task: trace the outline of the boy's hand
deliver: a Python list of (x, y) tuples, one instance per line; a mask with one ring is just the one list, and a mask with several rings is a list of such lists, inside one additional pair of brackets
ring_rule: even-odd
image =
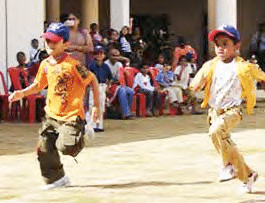
[(12, 102), (17, 101), (22, 98), (24, 97), (24, 93), (23, 92), (19, 90), (20, 91), (16, 91), (11, 94), (8, 98), (9, 102)]
[(96, 122), (99, 116), (99, 108), (95, 107), (92, 108), (92, 113), (91, 118), (93, 122)]

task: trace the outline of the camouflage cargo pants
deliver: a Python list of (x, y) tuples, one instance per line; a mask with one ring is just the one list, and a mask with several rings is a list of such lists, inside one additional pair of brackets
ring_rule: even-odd
[(85, 122), (78, 117), (77, 117), (76, 121), (59, 121), (49, 117), (46, 117), (42, 124), (41, 128), (39, 132), (39, 140), (37, 150), (38, 158), (40, 165), (41, 173), (46, 183), (49, 184), (61, 178), (65, 175), (62, 163), (61, 164), (60, 157), (58, 151), (59, 150), (65, 155), (69, 155), (75, 157), (81, 151), (84, 146), (84, 130)]

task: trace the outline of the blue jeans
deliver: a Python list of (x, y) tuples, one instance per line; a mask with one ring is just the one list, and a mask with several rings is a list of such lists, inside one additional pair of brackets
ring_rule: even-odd
[(133, 89), (127, 86), (120, 86), (118, 90), (118, 97), (119, 103), (121, 107), (122, 113), (125, 116), (130, 116), (131, 114), (132, 100), (133, 102), (134, 91)]

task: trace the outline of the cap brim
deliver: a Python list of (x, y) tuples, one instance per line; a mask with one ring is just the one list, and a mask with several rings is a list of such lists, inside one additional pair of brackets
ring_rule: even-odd
[(98, 50), (93, 52), (95, 53), (93, 54), (97, 54), (104, 53), (104, 50)]
[(46, 39), (48, 39), (54, 42), (58, 42), (62, 40), (63, 40), (63, 38), (51, 32), (47, 32), (43, 34), (42, 37)]
[(209, 35), (209, 40), (213, 42), (214, 41), (217, 34), (221, 34), (219, 33), (225, 34), (233, 38), (235, 38), (237, 37), (232, 34), (224, 30), (213, 30)]

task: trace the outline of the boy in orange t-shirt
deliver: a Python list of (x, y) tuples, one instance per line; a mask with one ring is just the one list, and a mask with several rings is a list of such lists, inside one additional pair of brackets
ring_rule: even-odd
[(85, 144), (85, 114), (83, 101), (84, 99), (86, 87), (90, 85), (94, 92), (94, 101), (95, 105), (94, 110), (95, 113), (93, 119), (97, 120), (100, 105), (99, 98), (98, 82), (94, 74), (88, 70), (85, 66), (81, 66), (79, 62), (64, 52), (69, 38), (69, 30), (63, 23), (52, 23), (43, 35), (45, 39), (45, 46), (47, 51), (50, 56), (42, 62), (39, 69), (36, 77), (32, 85), (22, 90), (14, 92), (9, 98), (11, 102), (16, 101), (24, 97), (38, 92), (48, 86), (48, 90), (46, 104), (45, 108), (46, 116), (39, 133), (39, 141), (37, 151), (42, 175), (46, 183), (44, 189), (51, 189), (57, 187), (61, 187), (69, 184), (69, 179), (65, 175), (58, 151), (59, 150), (65, 155), (69, 155), (75, 157), (81, 151)]

